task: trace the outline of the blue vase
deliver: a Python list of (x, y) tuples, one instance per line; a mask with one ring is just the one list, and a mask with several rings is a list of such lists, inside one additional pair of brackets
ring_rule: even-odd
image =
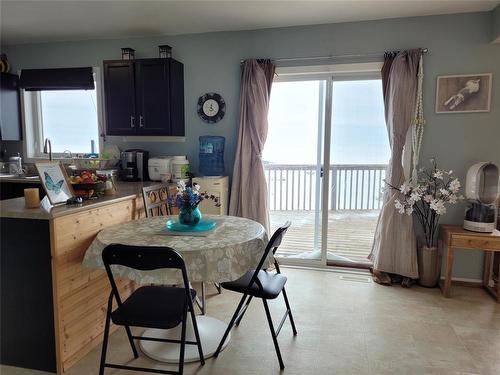
[(181, 224), (193, 226), (197, 225), (200, 221), (202, 217), (202, 215), (198, 207), (194, 208), (196, 209), (186, 208), (181, 208), (180, 210), (179, 217), (179, 221)]

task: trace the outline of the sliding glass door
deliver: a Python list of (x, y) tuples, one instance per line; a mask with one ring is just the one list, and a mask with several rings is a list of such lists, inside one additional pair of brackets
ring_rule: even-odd
[(270, 103), (268, 136), (263, 156), (268, 187), (268, 197), (272, 230), (287, 220), (293, 223), (277, 253), (282, 263), (321, 265), (329, 264), (361, 267), (369, 265), (367, 258), (369, 253), (380, 206), (381, 190), (389, 153), (387, 134), (385, 127), (381, 83), (377, 70), (373, 72), (362, 72), (283, 75), (273, 85)]
[(322, 173), (321, 162), (323, 155), (323, 146), (325, 95), (327, 80), (294, 80), (282, 82), (275, 82), (272, 89), (269, 116), (269, 130), (263, 157), (268, 188), (271, 229), (275, 230), (278, 226), (290, 219), (293, 224), (276, 256), (293, 261), (322, 261), (321, 226), (321, 192), (322, 188), (321, 177)]
[(329, 146), (329, 188), (328, 205), (324, 209), (328, 212), (326, 225), (327, 229), (326, 251), (328, 264), (358, 267), (367, 267), (371, 265), (367, 258), (370, 252), (381, 204), (381, 191), (384, 184), (385, 172), (390, 155), (390, 150), (385, 122), (381, 79), (376, 75), (355, 75), (333, 77), (332, 88), (332, 109), (331, 132)]

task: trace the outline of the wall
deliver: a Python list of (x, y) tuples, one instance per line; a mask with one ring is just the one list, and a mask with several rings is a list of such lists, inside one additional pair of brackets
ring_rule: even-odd
[[(492, 14), (487, 12), (466, 14), (423, 17), (247, 31), (198, 34), (167, 37), (156, 37), (9, 46), (4, 49), (15, 69), (44, 67), (99, 66), (104, 59), (114, 59), (120, 57), (120, 47), (136, 48), (136, 57), (156, 57), (159, 44), (168, 44), (174, 47), (174, 57), (185, 64), (186, 143), (128, 143), (127, 147), (146, 147), (153, 154), (187, 154), (195, 169), (197, 168), (197, 144), (199, 135), (222, 135), (226, 137), (226, 168), (230, 172), (232, 168), (238, 129), (239, 73), (239, 59), (254, 57), (293, 57), (380, 53), (386, 50), (425, 47), (430, 49), (425, 58), (424, 105), (427, 122), (421, 159), (424, 164), (431, 157), (436, 157), (443, 167), (454, 170), (463, 182), (468, 166), (476, 162), (486, 160), (500, 164), (500, 45), (490, 44)], [(448, 74), (481, 73), (493, 72), (492, 112), (473, 114), (434, 114), (436, 75)], [(220, 123), (213, 125), (204, 124), (196, 114), (197, 99), (201, 94), (212, 91), (220, 93), (227, 101), (227, 113)], [(481, 278), (482, 255), (470, 252), (459, 252), (454, 275), (464, 278)], [(448, 223), (460, 223), (463, 217), (464, 204), (452, 209), (442, 220)]]
[(492, 36), (491, 40), (496, 43), (500, 43), (500, 5), (498, 5), (492, 12)]

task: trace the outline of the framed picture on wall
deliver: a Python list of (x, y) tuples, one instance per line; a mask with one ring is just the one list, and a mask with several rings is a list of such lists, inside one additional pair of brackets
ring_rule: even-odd
[(42, 162), (40, 163), (35, 163), (35, 165), (48, 198), (52, 205), (63, 204), (69, 199), (75, 196), (73, 189), (69, 181), (68, 176), (62, 164), (58, 162)]
[(452, 75), (446, 76), (437, 76), (436, 103), (436, 113), (458, 113), (481, 112), (490, 112), (492, 79), (492, 73), (484, 73), (482, 74)]

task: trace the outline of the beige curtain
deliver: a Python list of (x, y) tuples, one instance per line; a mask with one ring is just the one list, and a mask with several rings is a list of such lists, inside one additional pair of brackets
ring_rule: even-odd
[(270, 60), (258, 61), (254, 59), (249, 59), (242, 64), (240, 96), (240, 110), (239, 133), (233, 173), (233, 177), (229, 210), (230, 215), (245, 217), (260, 222), (269, 234), (269, 216), (267, 204), (267, 189), (262, 158), (262, 153), (267, 136), (268, 124), (267, 119), (270, 93), (275, 67)]
[[(391, 149), (391, 158), (386, 173), (386, 181), (394, 186), (400, 186), (404, 180), (404, 175), (402, 163), (402, 155), (407, 133), (411, 125), (414, 114), (417, 89), (418, 68), (421, 50), (417, 49), (391, 54), (386, 54), (382, 74), (385, 108), (385, 115)], [(373, 261), (373, 270), (377, 271), (400, 275), (414, 279), (418, 278), (417, 249), (412, 216), (399, 214), (395, 208), (394, 203), (399, 193), (393, 189), (387, 188), (384, 193), (382, 209), (378, 221), (372, 250), (369, 259)]]

